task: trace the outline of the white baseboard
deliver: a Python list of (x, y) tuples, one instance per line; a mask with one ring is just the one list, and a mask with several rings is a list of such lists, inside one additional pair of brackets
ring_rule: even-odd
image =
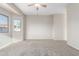
[(75, 49), (79, 50), (79, 48), (75, 46), (74, 45), (74, 44), (67, 42), (68, 45)]
[(22, 41), (23, 40), (18, 40), (20, 41), (13, 41), (6, 44), (0, 47), (0, 50), (12, 44)]

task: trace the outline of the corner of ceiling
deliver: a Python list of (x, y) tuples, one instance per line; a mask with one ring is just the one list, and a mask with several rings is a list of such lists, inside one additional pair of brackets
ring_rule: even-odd
[(24, 15), (24, 13), (13, 3), (7, 3), (14, 11), (16, 13), (19, 15)]
[(24, 15), (22, 11), (12, 3), (3, 3), (1, 4), (2, 8), (4, 8), (5, 9), (18, 15)]

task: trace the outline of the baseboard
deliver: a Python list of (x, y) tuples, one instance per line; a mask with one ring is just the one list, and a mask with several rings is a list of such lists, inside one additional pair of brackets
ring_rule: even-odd
[(7, 44), (0, 47), (0, 50), (10, 45), (11, 44), (13, 43), (11, 42), (9, 43), (7, 43)]
[(0, 47), (0, 50), (12, 44), (17, 43), (23, 40), (18, 40), (20, 41), (13, 41), (6, 44)]
[(67, 40), (61, 40), (49, 39), (24, 39), (27, 40), (38, 41), (42, 41), (43, 40), (44, 41), (49, 40), (58, 41), (62, 41), (67, 42)]
[(78, 49), (76, 46), (73, 46), (75, 45), (68, 42), (67, 43), (68, 45), (73, 48), (79, 51), (79, 47)]
[(24, 39), (27, 40), (55, 40), (53, 39)]

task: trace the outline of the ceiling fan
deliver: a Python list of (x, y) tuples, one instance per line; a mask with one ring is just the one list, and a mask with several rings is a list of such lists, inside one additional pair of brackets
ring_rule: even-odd
[(29, 4), (28, 6), (32, 6), (36, 8), (36, 10), (39, 10), (40, 7), (42, 7), (46, 8), (48, 6), (46, 4), (34, 3), (33, 4)]

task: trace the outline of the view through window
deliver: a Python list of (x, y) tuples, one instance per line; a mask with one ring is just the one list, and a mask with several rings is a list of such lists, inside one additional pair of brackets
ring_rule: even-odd
[(19, 20), (13, 20), (14, 30), (15, 31), (21, 31), (21, 21)]
[(4, 15), (0, 15), (0, 33), (5, 33), (9, 31), (9, 27), (8, 29), (9, 25), (8, 27), (9, 20), (8, 22), (8, 16)]

